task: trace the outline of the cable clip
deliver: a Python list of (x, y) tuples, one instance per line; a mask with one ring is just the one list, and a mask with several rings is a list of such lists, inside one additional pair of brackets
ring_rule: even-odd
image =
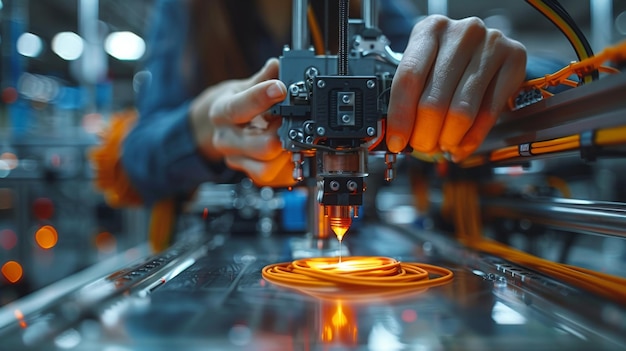
[(530, 143), (523, 143), (525, 144), (520, 144), (518, 147), (518, 152), (520, 156), (522, 156), (527, 157), (532, 156)]
[(595, 138), (595, 130), (589, 130), (591, 131), (580, 132), (580, 154), (581, 158), (586, 162), (593, 162), (597, 159), (599, 148), (594, 142)]

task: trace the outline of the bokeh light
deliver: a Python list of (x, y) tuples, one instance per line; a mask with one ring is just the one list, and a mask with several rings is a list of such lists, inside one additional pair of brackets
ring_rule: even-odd
[(416, 321), (418, 316), (416, 311), (412, 309), (406, 309), (402, 312), (401, 316), (402, 320), (407, 323), (412, 323)]
[(8, 261), (2, 266), (1, 270), (2, 274), (5, 278), (5, 279), (11, 283), (16, 283), (22, 278), (23, 274), (23, 268), (18, 262), (14, 261)]
[(34, 200), (32, 206), (33, 215), (34, 215), (36, 219), (41, 220), (47, 220), (51, 219), (54, 214), (54, 204), (52, 200), (46, 197), (41, 197)]
[(1, 247), (7, 251), (12, 249), (17, 245), (18, 241), (17, 235), (16, 234), (13, 230), (9, 229), (4, 229), (0, 230), (0, 247)]
[(58, 234), (55, 228), (49, 225), (45, 225), (38, 229), (35, 234), (35, 238), (37, 243), (41, 248), (46, 249), (51, 249), (57, 244), (58, 240)]
[(103, 117), (100, 113), (88, 113), (83, 116), (82, 121), (82, 126), (86, 133), (92, 134), (96, 134), (102, 131), (105, 125)]
[(94, 239), (95, 245), (98, 251), (102, 253), (110, 253), (115, 251), (117, 245), (115, 236), (109, 232), (104, 231), (97, 234)]
[(55, 35), (52, 40), (52, 50), (60, 57), (65, 60), (69, 61), (78, 59), (82, 54), (84, 49), (84, 45), (83, 40), (79, 35), (73, 32), (60, 32)]
[(32, 33), (26, 32), (19, 36), (16, 45), (17, 52), (22, 55), (28, 57), (38, 57), (41, 52), (43, 48), (43, 43), (40, 37)]
[(4, 161), (8, 166), (11, 170), (16, 168), (18, 164), (18, 160), (17, 156), (13, 153), (9, 152), (5, 152), (0, 155), (0, 160)]
[(105, 40), (105, 51), (112, 56), (119, 60), (139, 60), (143, 55), (146, 48), (145, 42), (141, 37), (129, 31), (121, 31), (110, 33)]

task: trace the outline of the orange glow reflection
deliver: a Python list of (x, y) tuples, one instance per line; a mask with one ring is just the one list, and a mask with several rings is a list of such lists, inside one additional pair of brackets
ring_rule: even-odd
[(8, 261), (2, 266), (1, 271), (3, 275), (9, 282), (13, 284), (17, 282), (22, 278), (23, 274), (23, 268), (18, 262), (14, 261)]
[(28, 326), (24, 318), (24, 316), (22, 312), (18, 309), (17, 308), (14, 312), (14, 315), (18, 321), (21, 328), (24, 329)]
[(98, 251), (102, 253), (110, 253), (115, 251), (117, 246), (116, 239), (114, 235), (106, 231), (104, 231), (97, 234), (94, 239), (95, 245)]
[(340, 300), (333, 302), (322, 302), (320, 311), (321, 313), (320, 319), (321, 323), (320, 334), (320, 339), (326, 343), (340, 344), (346, 346), (357, 346), (358, 328), (356, 322), (356, 315), (352, 307)]
[(35, 235), (35, 239), (37, 243), (41, 248), (46, 249), (50, 249), (54, 247), (57, 243), (58, 239), (58, 235), (56, 230), (53, 226), (45, 225), (38, 229)]

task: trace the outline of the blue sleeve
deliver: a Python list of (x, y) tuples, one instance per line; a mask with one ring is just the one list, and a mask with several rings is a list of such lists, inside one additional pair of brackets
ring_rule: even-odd
[(396, 0), (392, 1), (379, 1), (380, 6), (379, 11), (379, 26), (384, 35), (390, 40), (390, 47), (396, 52), (404, 52), (407, 45), (410, 34), (419, 17), (419, 11), (412, 2), (405, 0)]
[(187, 18), (186, 8), (183, 3), (171, 0), (159, 0), (155, 5), (154, 18), (148, 31), (146, 55), (143, 64), (143, 79), (138, 88), (136, 104), (139, 117), (136, 125), (126, 138), (123, 145), (122, 163), (134, 188), (139, 192), (146, 204), (150, 204), (162, 198), (191, 193), (201, 182), (219, 179), (221, 169), (226, 168), (219, 165), (211, 165), (201, 156), (194, 142), (188, 112), (192, 97), (181, 73), (181, 68), (187, 30)]

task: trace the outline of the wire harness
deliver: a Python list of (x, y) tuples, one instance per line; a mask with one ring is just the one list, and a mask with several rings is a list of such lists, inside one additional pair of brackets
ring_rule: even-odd
[(626, 278), (616, 276), (572, 265), (552, 261), (530, 254), (483, 236), (482, 218), (480, 209), (478, 185), (474, 182), (468, 181), (454, 181), (446, 184), (444, 188), (444, 201), (442, 209), (453, 219), (458, 240), (466, 246), (485, 253), (500, 257), (506, 260), (558, 279), (571, 285), (620, 303), (626, 302)]

